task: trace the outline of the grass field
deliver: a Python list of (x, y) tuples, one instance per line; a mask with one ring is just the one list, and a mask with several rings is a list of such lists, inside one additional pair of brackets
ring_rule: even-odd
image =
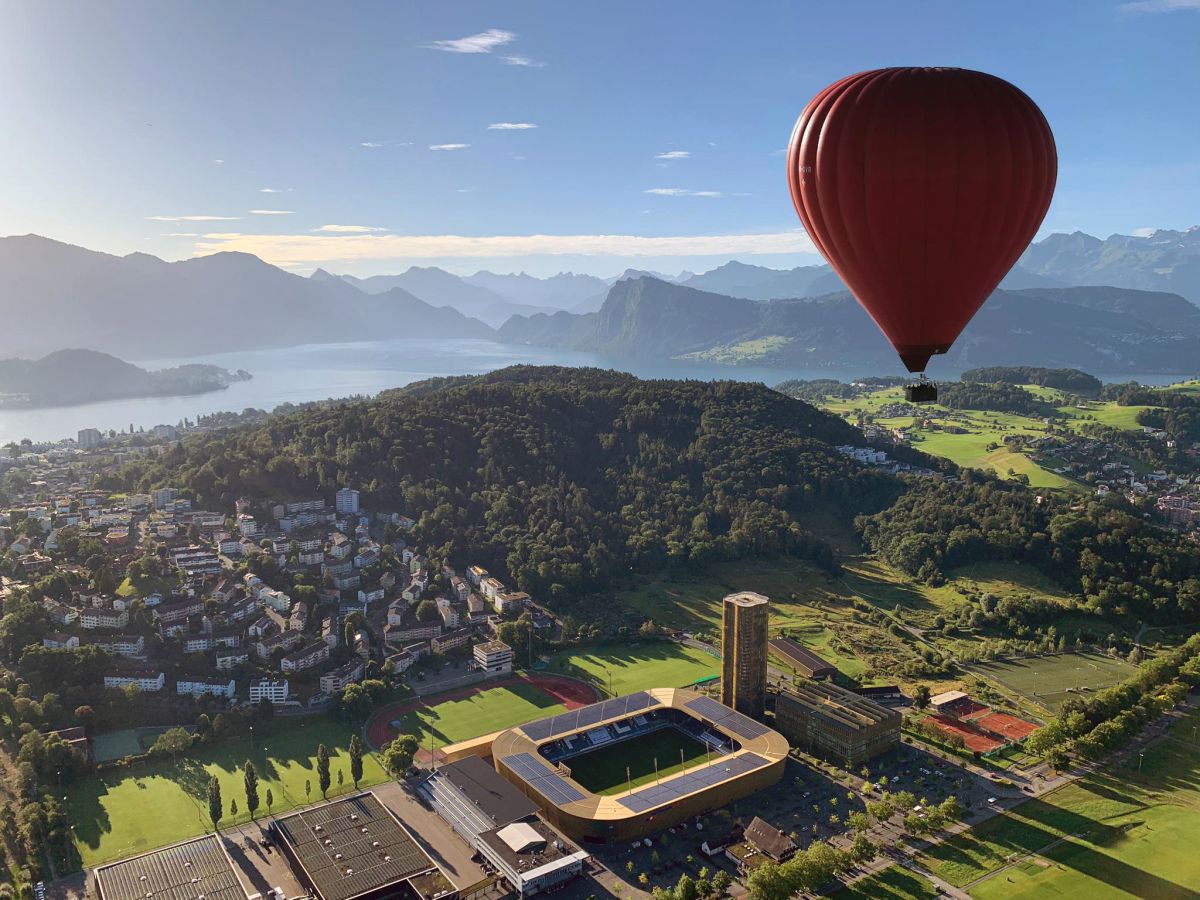
[(938, 890), (926, 879), (897, 865), (893, 865), (854, 884), (843, 888), (832, 895), (837, 900), (900, 900), (933, 900), (939, 896)]
[(666, 728), (633, 739), (597, 749), (567, 762), (573, 778), (589, 791), (603, 795), (616, 794), (683, 770), (705, 760), (706, 752), (704, 745), (690, 736), (674, 728)]
[(604, 646), (588, 652), (562, 653), (552, 658), (546, 671), (550, 673), (572, 675), (593, 683), (612, 696), (620, 696), (634, 691), (657, 687), (681, 687), (720, 673), (719, 659), (699, 649), (667, 642)]
[(999, 661), (973, 664), (968, 667), (971, 671), (1057, 714), (1068, 698), (1082, 693), (1091, 693), (1111, 686), (1129, 677), (1136, 671), (1135, 667), (1121, 659), (1093, 653), (1066, 654), (1009, 661)]
[[(936, 428), (913, 427), (913, 417), (881, 418), (878, 414), (882, 406), (902, 401), (902, 389), (890, 388), (847, 400), (828, 400), (818, 405), (853, 421), (859, 412), (871, 414), (878, 425), (910, 428), (914, 438), (914, 446), (930, 454), (947, 458), (962, 466), (991, 469), (1003, 476), (1026, 475), (1034, 487), (1077, 490), (1078, 485), (1040, 465), (1025, 454), (1008, 449), (1003, 442), (1006, 435), (1044, 436), (1046, 424), (1039, 418), (998, 412), (948, 409), (932, 403), (930, 409), (949, 414), (949, 419), (942, 419), (965, 430), (962, 434), (949, 433)], [(1085, 401), (1083, 410), (1067, 404), (1066, 398), (1060, 391), (1026, 384), (1026, 389), (1057, 407), (1057, 411), (1075, 431), (1096, 423), (1127, 430), (1138, 430), (1137, 416), (1146, 406), (1118, 406), (1115, 402)], [(1196, 389), (1194, 382), (1174, 388), (1186, 391)]]
[[(271, 788), (275, 801), (271, 811), (279, 812), (320, 798), (314, 760), (320, 742), (330, 749), (333, 793), (337, 791), (337, 771), (345, 773), (344, 792), (351, 789), (347, 748), (354, 727), (326, 720), (304, 722), (275, 719), (268, 734), (258, 733), (252, 746), (248, 739), (227, 742), (212, 748), (202, 748), (198, 753), (173, 765), (169, 759), (156, 760), (86, 778), (67, 789), (67, 806), (82, 864), (88, 866), (175, 842), (212, 830), (206, 803), (206, 785), (213, 775), (220, 781), (225, 808), (236, 798), (240, 812), (237, 818), (227, 815), (222, 826), (248, 820), (241, 767), (248, 757), (255, 765), (260, 779), (260, 816), (266, 814), (265, 792)], [(364, 785), (385, 781), (385, 773), (373, 756), (364, 757)], [(306, 799), (305, 780), (312, 782), (312, 795)]]
[(1140, 766), (1136, 756), (1115, 769), (1102, 771), (1018, 807), (920, 854), (916, 861), (947, 881), (966, 890), (978, 900), (1015, 900), (1050, 897), (1108, 900), (1115, 898), (1154, 898), (1158, 900), (1195, 900), (1200, 879), (1200, 855), (1194, 851), (1200, 838), (1200, 746), (1193, 740), (1193, 727), (1200, 725), (1200, 713), (1176, 724), (1169, 738), (1146, 752)]
[(534, 687), (518, 681), (514, 681), (461, 699), (448, 700), (429, 707), (422, 707), (401, 716), (402, 732), (417, 736), (423, 748), (428, 748), (431, 742), (437, 748), (565, 711), (565, 707)]

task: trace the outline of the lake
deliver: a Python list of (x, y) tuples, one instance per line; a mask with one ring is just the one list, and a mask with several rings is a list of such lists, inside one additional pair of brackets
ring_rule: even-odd
[[(270, 410), (279, 405), (378, 392), (431, 377), (482, 373), (515, 364), (609, 367), (647, 378), (733, 379), (774, 385), (789, 378), (851, 378), (868, 374), (861, 366), (841, 371), (835, 369), (803, 370), (681, 362), (606, 358), (598, 354), (494, 343), (482, 340), (434, 339), (394, 339), (383, 341), (309, 345), (253, 351), (242, 351), (182, 359), (156, 359), (135, 361), (144, 368), (157, 369), (188, 363), (208, 363), (230, 369), (245, 369), (255, 377), (222, 390), (199, 395), (115, 400), (81, 405), (30, 410), (0, 410), (0, 445), (25, 438), (40, 442), (75, 436), (81, 428), (93, 427), (106, 431), (178, 423), (184, 418), (221, 411), (239, 411), (251, 407)], [(1138, 380), (1148, 384), (1166, 384), (1179, 378), (1165, 375), (1120, 375), (1105, 380)], [(903, 374), (898, 362), (892, 374)], [(959, 373), (939, 372), (954, 377)]]

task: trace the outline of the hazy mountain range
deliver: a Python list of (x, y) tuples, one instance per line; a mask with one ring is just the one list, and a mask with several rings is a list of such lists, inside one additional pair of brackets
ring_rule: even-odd
[[(482, 271), (462, 277), (435, 267), (412, 267), (401, 273), (362, 279), (318, 269), (308, 278), (283, 271), (247, 254), (223, 253), (171, 263), (142, 253), (118, 257), (32, 235), (0, 239), (0, 355), (36, 356), (69, 346), (84, 346), (134, 359), (190, 356), (227, 350), (400, 337), (493, 339), (621, 354), (697, 355), (710, 360), (781, 365), (875, 362), (893, 365), (891, 351), (827, 265), (780, 270), (733, 261), (703, 273), (667, 274), (629, 270), (611, 279), (565, 272), (548, 278)], [(1191, 371), (1193, 304), (1200, 303), (1200, 228), (1138, 236), (1053, 235), (1031, 246), (955, 348), (954, 364), (1033, 363), (1076, 365), (1103, 371)], [(1164, 292), (1154, 295), (1066, 290), (1080, 284)]]

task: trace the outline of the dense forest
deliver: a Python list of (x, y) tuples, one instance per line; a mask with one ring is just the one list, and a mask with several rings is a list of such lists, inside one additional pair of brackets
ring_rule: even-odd
[(273, 417), (260, 427), (224, 431), (183, 442), (157, 459), (134, 462), (103, 486), (137, 491), (165, 483), (187, 489), (201, 506), (229, 511), (239, 497), (258, 499), (328, 495), (344, 484), (362, 489), (369, 509), (402, 511), (418, 519), (412, 538), (438, 561), (482, 564), (548, 601), (600, 588), (632, 569), (651, 571), (714, 559), (786, 553), (835, 567), (831, 548), (798, 524), (805, 513), (834, 513), (846, 519), (893, 504), (904, 483), (846, 459), (832, 445), (863, 442), (861, 433), (836, 417), (758, 385), (734, 382), (642, 381), (628, 375), (592, 369), (514, 367), (483, 376), (443, 379), (383, 394), (376, 400)]
[(994, 383), (1001, 382), (1015, 385), (1034, 384), (1084, 396), (1097, 396), (1103, 387), (1102, 382), (1097, 378), (1078, 369), (1066, 368), (1049, 368), (1025, 366), (995, 366), (971, 369), (963, 372), (959, 379), (964, 382)]
[(1081, 503), (1040, 497), (1025, 488), (964, 470), (959, 482), (930, 479), (918, 481), (888, 510), (860, 518), (858, 525), (868, 546), (897, 568), (923, 580), (937, 582), (950, 568), (981, 560), (1012, 560), (1034, 565), (1080, 596), (1089, 607), (1104, 615), (1130, 615), (1154, 622), (1194, 621), (1200, 614), (1200, 555), (1181, 534), (1153, 527), (1117, 501)]
[(984, 410), (1010, 413), (1035, 417), (1042, 417), (1056, 412), (1054, 406), (1038, 398), (1023, 387), (1000, 381), (992, 383), (962, 381), (938, 383), (938, 403), (952, 409)]

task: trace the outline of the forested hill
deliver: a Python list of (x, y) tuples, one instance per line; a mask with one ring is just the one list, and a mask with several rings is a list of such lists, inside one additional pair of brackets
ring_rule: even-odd
[(262, 427), (197, 438), (152, 461), (139, 461), (122, 472), (122, 488), (172, 484), (190, 489), (202, 506), (229, 510), (237, 498), (328, 496), (344, 483), (363, 489), (371, 509), (393, 509), (419, 518), (413, 540), (438, 559), (458, 565), (480, 563), (544, 599), (598, 588), (632, 567), (649, 571), (722, 557), (792, 553), (832, 566), (831, 550), (797, 523), (806, 513), (835, 514), (848, 520), (855, 512), (874, 512), (894, 502), (904, 486), (896, 479), (853, 463), (833, 449), (839, 443), (863, 444), (862, 434), (838, 418), (758, 385), (734, 382), (644, 381), (625, 374), (591, 369), (516, 367), (477, 377), (447, 379), (385, 394), (372, 401), (272, 418)]

